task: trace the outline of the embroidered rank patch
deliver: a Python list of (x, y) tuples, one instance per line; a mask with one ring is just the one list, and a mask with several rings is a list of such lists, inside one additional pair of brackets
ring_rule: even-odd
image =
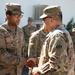
[(62, 47), (62, 45), (58, 44), (60, 45), (56, 45), (57, 50), (58, 49), (61, 49)]

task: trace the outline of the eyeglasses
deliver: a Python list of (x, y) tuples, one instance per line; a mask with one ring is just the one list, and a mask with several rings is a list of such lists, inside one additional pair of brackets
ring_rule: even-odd
[(23, 16), (23, 14), (14, 14), (13, 13), (14, 17), (18, 18), (22, 18)]

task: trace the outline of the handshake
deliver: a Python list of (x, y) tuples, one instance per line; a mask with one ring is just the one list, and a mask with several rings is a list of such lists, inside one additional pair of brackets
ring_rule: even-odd
[(36, 65), (36, 58), (27, 58), (26, 60), (25, 58), (24, 65), (27, 67), (35, 67)]

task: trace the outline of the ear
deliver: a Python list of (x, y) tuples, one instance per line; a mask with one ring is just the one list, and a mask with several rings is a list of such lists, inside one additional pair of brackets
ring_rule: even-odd
[(51, 22), (53, 22), (53, 18), (51, 18)]
[(52, 23), (52, 19), (50, 19), (49, 22)]
[(8, 20), (10, 17), (11, 16), (7, 14), (6, 16)]

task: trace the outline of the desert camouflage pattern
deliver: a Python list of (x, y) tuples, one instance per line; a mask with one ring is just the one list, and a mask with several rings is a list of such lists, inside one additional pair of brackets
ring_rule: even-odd
[(71, 34), (71, 36), (73, 41), (74, 49), (74, 53), (75, 51), (75, 28), (73, 28)]
[(38, 59), (40, 56), (41, 49), (44, 42), (46, 38), (46, 36), (48, 33), (49, 32), (45, 32), (44, 33), (43, 28), (42, 28), (38, 30), (33, 33), (32, 34), (29, 41), (28, 54), (29, 57), (32, 57), (37, 58), (37, 65), (38, 63)]
[(43, 45), (43, 47), (41, 53), (40, 59), (38, 67), (40, 72), (42, 73), (40, 74), (47, 75), (74, 75), (72, 74), (73, 73), (69, 74), (69, 71), (74, 69), (71, 68), (73, 68), (73, 64), (71, 64), (71, 58), (74, 54), (74, 52), (73, 43), (71, 38), (69, 34), (66, 30), (63, 25), (61, 25), (59, 26), (48, 34), (47, 37), (48, 37)]
[(75, 36), (72, 36), (73, 43), (74, 47), (74, 53), (75, 51)]
[[(75, 52), (75, 28), (73, 28), (71, 33), (72, 41), (73, 39), (74, 50), (74, 54)], [(75, 62), (74, 64), (74, 73), (75, 71)]]
[(10, 28), (7, 23), (7, 22), (1, 25), (0, 26), (0, 75), (21, 75), (22, 65), (23, 67), (23, 62), (24, 58), (23, 58), (24, 44), (25, 43), (24, 40), (24, 36), (23, 32), (21, 28), (17, 27), (14, 29)]
[(25, 57), (28, 57), (28, 49), (29, 39), (31, 35), (31, 32), (32, 34), (35, 30), (36, 32), (36, 27), (37, 26), (33, 25), (30, 27), (29, 28), (27, 24), (26, 26), (25, 26), (22, 28), (24, 33), (25, 41)]
[(9, 11), (8, 10), (13, 12), (14, 13), (23, 13), (21, 10), (21, 5), (17, 3), (6, 3), (5, 11)]

